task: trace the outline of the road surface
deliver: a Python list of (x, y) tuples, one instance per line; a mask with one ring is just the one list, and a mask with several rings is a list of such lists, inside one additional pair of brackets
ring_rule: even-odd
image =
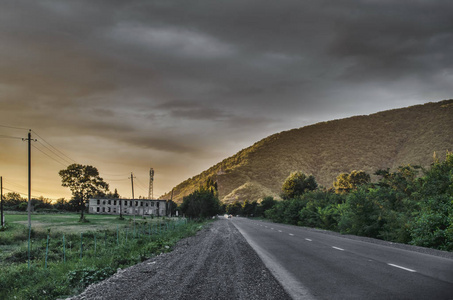
[(362, 241), (350, 239), (337, 235), (332, 235), (301, 227), (251, 220), (243, 218), (233, 218), (229, 221), (234, 224), (259, 255), (270, 270), (294, 299), (453, 299), (453, 259), (445, 258)]

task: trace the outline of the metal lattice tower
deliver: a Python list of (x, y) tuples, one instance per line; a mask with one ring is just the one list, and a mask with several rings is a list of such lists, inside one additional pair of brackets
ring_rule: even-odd
[(153, 186), (154, 176), (154, 172), (153, 168), (150, 169), (150, 173), (149, 188), (148, 199), (153, 199)]

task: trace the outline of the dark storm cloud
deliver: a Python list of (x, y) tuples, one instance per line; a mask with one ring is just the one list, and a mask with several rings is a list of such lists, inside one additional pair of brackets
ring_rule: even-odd
[[(127, 145), (139, 152), (146, 149), (168, 161), (175, 161), (173, 154), (193, 158), (192, 164), (207, 166), (272, 133), (321, 121), (444, 99), (453, 97), (453, 64), (453, 11), (451, 1), (306, 0), (267, 1), (255, 0), (207, 1), (166, 0), (156, 1), (99, 1), (5, 0), (0, 5), (0, 85), (1, 123), (41, 129), (61, 138), (110, 141), (112, 148)], [(93, 153), (102, 153), (102, 142), (94, 146)], [(211, 158), (208, 163), (202, 157)]]

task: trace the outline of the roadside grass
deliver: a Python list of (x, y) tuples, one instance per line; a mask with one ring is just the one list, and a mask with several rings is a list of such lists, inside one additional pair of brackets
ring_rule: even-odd
[(170, 251), (178, 240), (193, 235), (203, 227), (203, 223), (198, 223), (176, 218), (163, 218), (145, 219), (137, 217), (135, 221), (129, 217), (124, 220), (119, 220), (117, 216), (101, 215), (87, 215), (89, 223), (78, 223), (79, 216), (75, 214), (33, 214), (32, 219), (32, 226), (30, 260), (30, 266), (28, 258), (28, 240), (27, 215), (15, 214), (6, 214), (6, 228), (0, 232), (0, 299), (54, 299), (77, 294), (90, 284), (106, 279), (121, 269), (141, 262), (155, 255)]

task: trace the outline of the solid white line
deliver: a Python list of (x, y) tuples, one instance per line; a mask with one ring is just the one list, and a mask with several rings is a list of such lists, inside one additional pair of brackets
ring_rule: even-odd
[(253, 241), (249, 235), (248, 235), (234, 223), (233, 224), (245, 238), (250, 245), (258, 254), (266, 266), (280, 283), (283, 287), (290, 295), (293, 299), (297, 299), (312, 300), (316, 298), (312, 295), (311, 295), (307, 288), (296, 278), (276, 261), (274, 257), (265, 250), (259, 246)]
[(304, 239), (311, 242), (313, 240), (306, 238)]
[(290, 236), (294, 236), (294, 234), (290, 233), (289, 234)]
[(332, 246), (332, 248), (342, 251), (344, 251), (344, 249), (338, 247)]
[(411, 272), (415, 272), (417, 271), (407, 268), (397, 265), (389, 263), (388, 264), (388, 265), (398, 268)]

